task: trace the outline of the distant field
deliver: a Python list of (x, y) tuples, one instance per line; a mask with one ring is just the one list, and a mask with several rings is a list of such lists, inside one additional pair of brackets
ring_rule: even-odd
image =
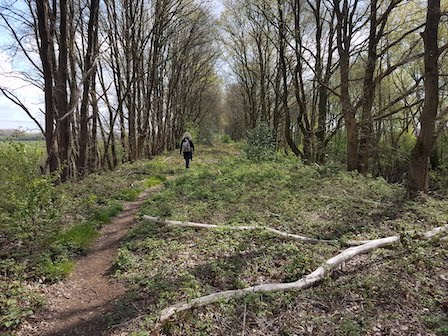
[[(46, 153), (45, 141), (41, 140), (35, 141), (0, 141), (0, 160), (5, 158), (6, 155), (10, 156), (15, 154), (19, 155), (23, 155), (35, 158), (45, 157)], [(39, 158), (38, 161), (42, 161)]]
[(27, 147), (30, 147), (41, 148), (45, 149), (45, 141), (43, 140), (0, 140), (0, 147), (13, 145), (14, 144), (23, 145)]
[(3, 141), (11, 141), (9, 140), (18, 141), (42, 141), (46, 140), (42, 133), (38, 132), (38, 133), (34, 132), (34, 133), (19, 131), (21, 130), (7, 129), (0, 129), (0, 142)]

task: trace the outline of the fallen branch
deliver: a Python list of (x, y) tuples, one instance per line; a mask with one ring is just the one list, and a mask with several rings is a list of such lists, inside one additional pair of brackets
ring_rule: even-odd
[[(290, 233), (267, 227), (259, 226), (230, 226), (192, 222), (186, 221), (185, 222), (173, 220), (167, 220), (146, 215), (143, 215), (143, 219), (153, 222), (168, 226), (170, 226), (200, 228), (211, 229), (221, 229), (242, 231), (251, 230), (260, 230), (269, 232), (282, 237), (289, 238), (307, 243), (316, 244), (320, 243), (329, 244), (339, 244), (347, 246), (359, 246), (373, 241), (375, 240), (331, 240), (319, 239)], [(448, 225), (435, 228), (422, 234), (423, 239), (430, 239), (443, 232), (448, 231)], [(416, 232), (406, 232), (412, 235)]]
[(259, 285), (237, 290), (229, 290), (215, 293), (194, 299), (188, 302), (179, 303), (162, 310), (159, 320), (156, 325), (153, 334), (157, 335), (164, 322), (177, 313), (194, 308), (203, 306), (223, 300), (235, 299), (243, 296), (249, 293), (258, 292), (274, 292), (291, 290), (304, 289), (309, 287), (325, 278), (329, 274), (340, 265), (356, 256), (384, 246), (390, 245), (400, 240), (398, 236), (391, 237), (374, 240), (360, 246), (351, 247), (325, 262), (313, 272), (294, 282), (286, 283), (274, 283)]
[[(190, 222), (186, 222), (171, 220), (166, 220), (145, 215), (144, 214), (143, 219), (168, 226), (187, 227), (199, 228), (214, 229), (239, 230), (237, 231), (256, 230), (261, 230), (269, 232), (274, 234), (280, 236), (314, 244), (317, 243), (336, 244), (341, 243), (337, 240), (330, 240), (318, 239), (289, 233), (275, 229), (267, 227), (259, 226), (229, 226), (210, 224)], [(366, 242), (366, 241), (362, 242), (356, 242), (356, 244), (348, 244), (351, 245), (359, 245)]]
[(448, 225), (446, 225), (444, 226), (435, 228), (431, 230), (424, 233), (422, 234), (423, 238), (427, 239), (431, 239), (440, 234), (444, 232), (448, 231)]
[[(226, 300), (239, 298), (249, 293), (258, 292), (274, 292), (292, 290), (305, 289), (322, 280), (340, 265), (357, 256), (379, 248), (389, 246), (400, 241), (400, 236), (392, 236), (390, 237), (377, 239), (369, 241), (359, 246), (349, 247), (337, 255), (329, 259), (311, 273), (294, 282), (286, 283), (274, 283), (258, 285), (242, 289), (222, 291), (194, 299), (188, 302), (182, 302), (166, 308), (162, 311), (153, 331), (153, 335), (158, 335), (163, 324), (174, 315), (180, 312), (218, 302), (222, 300)], [(433, 229), (421, 235), (423, 239), (430, 239), (443, 232), (447, 231), (448, 225)], [(186, 224), (180, 226), (200, 227), (204, 227), (205, 224), (193, 223), (188, 224), (175, 221), (168, 221), (168, 222), (175, 222), (171, 225), (179, 226), (179, 223)], [(166, 222), (162, 220), (157, 220), (160, 222)], [(154, 217), (144, 216), (147, 217), (154, 219)]]

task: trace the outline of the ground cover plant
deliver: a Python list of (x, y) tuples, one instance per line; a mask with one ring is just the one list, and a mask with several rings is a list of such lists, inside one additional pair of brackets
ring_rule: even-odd
[(322, 335), (446, 335), (447, 275), (447, 241), (440, 239), (424, 242), (415, 242), (413, 232), (421, 232), (447, 223), (448, 201), (428, 196), (413, 200), (408, 199), (404, 188), (398, 184), (388, 184), (385, 180), (345, 172), (336, 165), (306, 166), (293, 157), (279, 156), (272, 160), (252, 162), (237, 154), (235, 146), (228, 145), (229, 151), (208, 149), (195, 158), (191, 170), (166, 183), (166, 188), (148, 200), (142, 209), (141, 214), (176, 220), (223, 225), (262, 225), (315, 238), (336, 240), (338, 244), (307, 244), (277, 237), (262, 231), (203, 230), (190, 228), (168, 227), (143, 220), (138, 228), (130, 233), (116, 260), (116, 276), (129, 284), (134, 312), (129, 312), (129, 318), (138, 317), (126, 324), (125, 331), (134, 330), (134, 335), (149, 335), (154, 327), (161, 310), (173, 304), (223, 290), (243, 288), (257, 284), (294, 281), (309, 273), (323, 262), (343, 249), (346, 241), (353, 239), (362, 240), (401, 234), (402, 243), (389, 249), (378, 250), (368, 255), (359, 256), (339, 268), (329, 278), (309, 290), (250, 295), (242, 298), (195, 309), (179, 314), (163, 325), (161, 333), (165, 335)]
[(159, 159), (142, 161), (132, 164), (125, 164), (116, 171), (93, 174), (80, 181), (75, 181), (57, 185), (55, 175), (42, 176), (38, 166), (42, 159), (42, 148), (34, 143), (26, 143), (9, 142), (0, 144), (0, 178), (2, 182), (0, 186), (0, 246), (0, 329), (10, 329), (19, 324), (23, 318), (31, 314), (45, 304), (39, 293), (46, 284), (63, 279), (73, 270), (74, 260), (78, 255), (87, 253), (91, 243), (98, 235), (98, 229), (107, 223), (122, 210), (122, 202), (133, 199), (144, 189), (164, 181), (166, 175), (172, 173), (171, 168)]

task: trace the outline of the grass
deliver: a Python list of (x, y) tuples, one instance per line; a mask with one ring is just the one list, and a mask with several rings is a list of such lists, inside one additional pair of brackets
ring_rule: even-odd
[[(122, 204), (113, 202), (111, 204), (96, 211), (93, 217), (93, 220), (98, 222), (100, 223), (107, 224), (111, 222), (111, 218), (112, 218), (119, 214), (123, 209), (123, 208)], [(135, 198), (131, 199), (127, 199), (127, 201), (131, 201), (135, 199)], [(138, 195), (138, 192), (136, 192), (136, 195)]]
[(75, 264), (73, 260), (69, 260), (62, 256), (58, 256), (58, 260), (53, 260), (48, 256), (40, 260), (38, 266), (37, 264), (36, 272), (41, 278), (42, 280), (47, 281), (53, 282), (62, 280), (65, 278), (73, 271)]
[[(346, 172), (336, 165), (317, 167), (304, 165), (292, 157), (278, 156), (276, 160), (254, 163), (238, 157), (236, 147), (230, 144), (227, 150), (201, 149), (188, 172), (174, 171), (178, 178), (165, 182), (166, 188), (155, 195), (144, 204), (140, 213), (165, 218), (223, 225), (261, 225), (318, 238), (333, 239), (370, 239), (412, 231), (421, 231), (447, 223), (448, 201), (427, 196), (418, 200), (408, 200), (404, 187), (398, 184), (388, 184), (385, 180)], [(443, 311), (448, 285), (438, 277), (446, 271), (447, 241), (415, 242), (410, 234), (404, 244), (356, 258), (335, 271), (333, 275), (314, 288), (286, 293), (258, 294), (197, 309), (181, 314), (164, 326), (164, 335), (242, 335), (244, 320), (246, 335), (347, 335), (386, 334), (402, 335), (429, 334), (444, 335), (446, 326)], [(295, 281), (316, 268), (325, 260), (338, 253), (344, 246), (307, 245), (273, 236), (261, 231), (235, 232), (223, 229), (211, 231), (169, 227), (143, 221), (129, 235), (116, 260), (115, 268), (117, 277), (127, 282), (134, 295), (132, 306), (147, 314), (146, 320), (131, 324), (136, 335), (143, 335), (152, 329), (160, 310), (172, 304), (223, 290), (241, 288), (262, 283)], [(179, 158), (173, 158), (174, 167), (183, 164)]]
[[(388, 219), (389, 215), (394, 216), (393, 211), (405, 197), (405, 191), (398, 185), (388, 185), (383, 179), (370, 179), (357, 175), (352, 175), (338, 171), (329, 176), (327, 170), (308, 167), (290, 158), (282, 158), (275, 162), (253, 163), (245, 161), (231, 160), (225, 161), (220, 165), (201, 168), (181, 176), (175, 181), (166, 183), (169, 187), (145, 205), (143, 212), (151, 215), (181, 220), (202, 221), (226, 225), (235, 225), (253, 223), (269, 226), (292, 232), (299, 226), (302, 233), (326, 239), (363, 238), (362, 234), (367, 231), (370, 236), (377, 227), (384, 235), (383, 227), (377, 224)], [(396, 227), (390, 227), (395, 233)], [(442, 214), (439, 220), (443, 220)]]
[(52, 245), (60, 245), (72, 248), (72, 249), (82, 251), (86, 250), (88, 247), (99, 235), (97, 223), (93, 221), (89, 221), (71, 226), (70, 228), (59, 233), (55, 235), (52, 239), (53, 240)]
[(115, 197), (119, 200), (128, 201), (133, 201), (137, 198), (141, 191), (142, 190), (132, 189), (125, 189), (120, 192), (120, 194)]
[[(447, 326), (446, 313), (448, 284), (439, 277), (447, 272), (448, 248), (446, 239), (415, 243), (410, 230), (421, 231), (447, 223), (448, 202), (445, 198), (426, 196), (410, 201), (402, 185), (387, 183), (383, 180), (346, 172), (336, 164), (321, 166), (306, 166), (295, 158), (280, 155), (271, 161), (253, 163), (242, 158), (237, 144), (209, 148), (198, 146), (190, 170), (185, 172), (182, 157), (176, 153), (170, 153), (152, 160), (126, 165), (114, 172), (94, 174), (77, 183), (68, 183), (58, 187), (61, 225), (57, 233), (36, 251), (23, 251), (17, 246), (14, 253), (0, 260), (0, 302), (3, 328), (12, 328), (43, 303), (29, 285), (38, 280), (55, 281), (67, 275), (73, 265), (73, 257), (88, 250), (89, 243), (97, 237), (97, 229), (120, 211), (121, 202), (135, 198), (142, 189), (164, 182), (166, 187), (145, 202), (140, 214), (179, 220), (185, 220), (222, 225), (261, 225), (318, 238), (339, 239), (342, 245), (308, 245), (273, 236), (263, 231), (199, 230), (163, 226), (143, 221), (130, 232), (118, 254), (114, 266), (115, 276), (126, 283), (129, 288), (128, 295), (120, 300), (116, 316), (111, 316), (111, 324), (119, 324), (115, 332), (140, 336), (149, 334), (161, 310), (172, 304), (222, 290), (242, 288), (256, 284), (295, 281), (341, 250), (346, 239), (369, 239), (402, 233), (404, 244), (358, 257), (342, 266), (320, 284), (307, 290), (266, 294), (253, 294), (237, 300), (219, 303), (180, 314), (164, 326), (164, 335), (242, 335), (281, 335), (446, 335)], [(167, 175), (174, 175), (176, 179), (164, 180)], [(38, 256), (37, 260), (31, 258), (31, 252)]]
[(157, 185), (167, 180), (165, 176), (151, 176), (145, 180), (145, 186), (149, 188)]
[[(66, 183), (56, 186), (36, 176), (32, 176), (31, 191), (20, 190), (8, 205), (14, 217), (5, 217), (8, 221), (8, 235), (4, 237), (0, 236), (2, 246), (0, 266), (0, 331), (10, 330), (19, 324), (27, 316), (40, 307), (43, 303), (33, 286), (34, 283), (49, 283), (61, 280), (68, 276), (73, 269), (77, 255), (87, 253), (90, 245), (99, 235), (99, 228), (107, 223), (122, 210), (122, 202), (134, 200), (144, 188), (158, 184), (164, 180), (164, 176), (171, 168), (160, 159), (130, 164), (126, 164), (116, 171), (90, 175), (81, 181)], [(21, 173), (26, 167), (18, 161), (14, 163), (14, 155), (22, 154), (20, 158), (32, 168), (32, 163), (27, 161), (26, 155), (28, 147), (18, 145), (17, 153), (5, 144), (0, 144), (9, 150), (7, 158), (12, 171)], [(31, 199), (37, 215), (31, 218), (28, 204), (20, 200), (23, 194), (25, 200)], [(5, 181), (4, 185), (15, 185), (15, 181)], [(21, 206), (21, 212), (10, 207)], [(36, 202), (45, 195), (45, 202)], [(0, 222), (4, 219), (4, 214), (0, 212)], [(17, 173), (14, 178), (20, 179), (21, 175)], [(15, 218), (21, 219), (21, 222), (15, 222)], [(29, 150), (35, 151), (31, 144)], [(23, 173), (26, 177), (31, 175)]]

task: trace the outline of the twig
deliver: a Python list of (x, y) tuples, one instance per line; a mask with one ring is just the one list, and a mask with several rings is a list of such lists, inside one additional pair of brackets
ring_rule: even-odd
[(247, 303), (245, 301), (244, 306), (243, 319), (242, 332), (242, 336), (245, 336), (246, 320), (247, 307)]

